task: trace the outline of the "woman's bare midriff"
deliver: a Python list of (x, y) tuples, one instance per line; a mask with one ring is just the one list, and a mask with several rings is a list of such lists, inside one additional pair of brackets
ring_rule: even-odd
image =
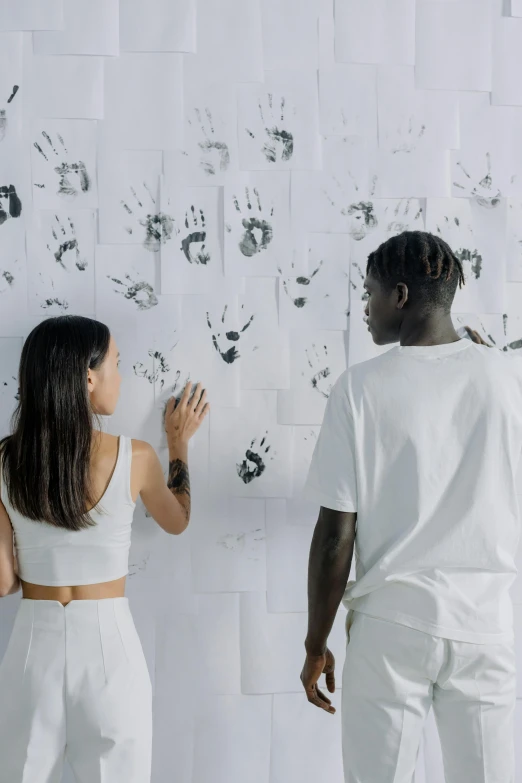
[(124, 597), (125, 593), (126, 576), (113, 581), (89, 585), (54, 587), (32, 584), (21, 580), (23, 598), (38, 600), (54, 600), (66, 605), (71, 601), (76, 600), (96, 600), (108, 598)]

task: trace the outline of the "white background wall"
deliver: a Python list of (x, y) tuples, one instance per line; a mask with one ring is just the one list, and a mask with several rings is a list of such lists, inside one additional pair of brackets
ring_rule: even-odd
[[(316, 511), (299, 498), (331, 383), (347, 365), (376, 354), (362, 322), (362, 273), (368, 253), (386, 238), (406, 228), (425, 228), (443, 235), (464, 260), (468, 284), (455, 301), (456, 324), (470, 323), (505, 350), (518, 350), (522, 332), (522, 87), (522, 4), (478, 0), (337, 0), (309, 0), (32, 0), (4, 0), (0, 4), (0, 206), (0, 430), (6, 433), (17, 390), (16, 374), (24, 337), (41, 318), (66, 312), (95, 316), (109, 325), (121, 349), (123, 382), (120, 403), (106, 430), (153, 442), (167, 470), (168, 458), (161, 420), (163, 402), (189, 378), (207, 383), (213, 412), (190, 446), (194, 518), (182, 537), (168, 537), (137, 504), (128, 591), (155, 690), (154, 783), (283, 783), (342, 782), (339, 690), (333, 700), (338, 712), (334, 718), (308, 705), (300, 685), (307, 620), (306, 569)], [(429, 719), (415, 783), (443, 781), (436, 730)], [(6, 649), (19, 595), (0, 601), (0, 655)], [(340, 680), (344, 656), (343, 607), (330, 640)], [(260, 455), (267, 467), (247, 484), (238, 474), (255, 468), (245, 455), (248, 448)], [(518, 626), (522, 617), (522, 581), (514, 587)], [(16, 190), (23, 210), (9, 203), (8, 188)]]

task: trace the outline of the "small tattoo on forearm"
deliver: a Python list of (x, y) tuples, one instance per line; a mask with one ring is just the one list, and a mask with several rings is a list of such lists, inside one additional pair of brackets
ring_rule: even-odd
[(169, 462), (169, 475), (167, 485), (172, 492), (177, 496), (188, 517), (190, 511), (190, 503), (191, 499), (190, 488), (190, 482), (188, 465), (180, 459), (177, 459)]

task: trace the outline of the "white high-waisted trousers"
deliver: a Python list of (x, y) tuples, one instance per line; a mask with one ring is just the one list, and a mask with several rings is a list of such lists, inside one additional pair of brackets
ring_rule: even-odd
[(149, 783), (151, 772), (152, 718), (152, 687), (147, 665), (126, 597), (97, 600), (74, 600), (63, 606), (59, 601), (22, 599), (5, 655), (0, 665), (0, 783), (60, 783), (65, 755), (79, 783)]
[(433, 636), (411, 628), (352, 611), (347, 618), (348, 639), (342, 682), (342, 724), (345, 783), (412, 783), (424, 722), (432, 705), (441, 742), (446, 783), (514, 783), (514, 714), (516, 695), (515, 643), (493, 644), (464, 643)]

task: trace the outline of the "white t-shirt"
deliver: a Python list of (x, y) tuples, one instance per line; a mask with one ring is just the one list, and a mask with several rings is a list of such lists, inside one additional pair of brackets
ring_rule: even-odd
[(309, 472), (306, 495), (326, 508), (357, 513), (356, 554), (356, 581), (348, 583), (343, 602), (345, 607), (446, 638), (477, 643), (502, 642), (513, 638), (513, 614), (509, 589), (517, 573), (514, 560), (519, 540), (519, 527), (516, 473), (522, 446), (522, 358), (464, 340), (435, 346), (398, 346), (378, 357), (354, 366), (341, 375), (331, 392)]

